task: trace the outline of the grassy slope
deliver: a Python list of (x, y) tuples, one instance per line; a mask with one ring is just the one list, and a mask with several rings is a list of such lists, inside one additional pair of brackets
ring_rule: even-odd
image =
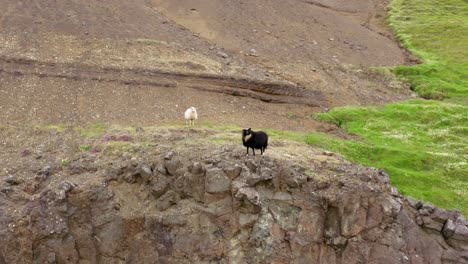
[(460, 209), (464, 215), (468, 215), (468, 136), (468, 108), (466, 103), (468, 96), (468, 2), (461, 0), (392, 0), (389, 22), (406, 47), (421, 58), (424, 63), (416, 66), (400, 66), (393, 69), (395, 74), (407, 79), (418, 94), (425, 98), (442, 99), (446, 97), (445, 101), (415, 100), (387, 105), (382, 107), (351, 107), (337, 108), (327, 113), (318, 115), (319, 119), (335, 123), (345, 129), (362, 137), (362, 141), (345, 141), (322, 134), (312, 134), (307, 138), (308, 143), (335, 150), (350, 159), (369, 165), (386, 169), (390, 174), (392, 183), (404, 194), (433, 203), (442, 207)]
[(463, 0), (393, 0), (390, 13), (389, 23), (397, 33), (398, 38), (415, 54), (421, 58), (424, 63), (416, 66), (399, 66), (394, 69), (395, 73), (408, 79), (414, 88), (422, 97), (430, 99), (440, 99), (454, 97), (468, 97), (468, 3)]

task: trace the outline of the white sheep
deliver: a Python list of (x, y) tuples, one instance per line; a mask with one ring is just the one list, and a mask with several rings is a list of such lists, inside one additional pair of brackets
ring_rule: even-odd
[(185, 111), (185, 114), (186, 124), (193, 125), (195, 124), (195, 121), (198, 117), (197, 110), (193, 107), (191, 107)]

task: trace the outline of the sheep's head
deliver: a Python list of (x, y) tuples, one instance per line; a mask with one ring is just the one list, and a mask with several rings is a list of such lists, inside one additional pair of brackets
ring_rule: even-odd
[(245, 130), (244, 128), (242, 134), (244, 137), (250, 135), (252, 132), (251, 128), (246, 128)]
[(247, 141), (251, 138), (252, 134), (252, 132), (251, 128), (245, 128), (247, 129), (243, 129), (242, 134), (242, 138), (243, 142)]
[(196, 107), (191, 107), (192, 110), (195, 114), (197, 112), (195, 108)]

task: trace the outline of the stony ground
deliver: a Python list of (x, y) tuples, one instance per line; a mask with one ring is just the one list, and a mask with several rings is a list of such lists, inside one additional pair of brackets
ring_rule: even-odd
[(218, 130), (202, 128), (99, 128), (87, 129), (47, 127), (11, 127), (0, 127), (0, 158), (4, 166), (0, 182), (0, 263), (278, 263), (468, 263), (468, 224), (458, 212), (439, 209), (432, 205), (403, 198), (389, 183), (385, 172), (352, 164), (334, 154), (289, 141), (273, 138), (265, 156), (247, 156), (240, 142), (240, 132), (234, 128)]
[(394, 79), (388, 74), (371, 71), (367, 67), (403, 64), (409, 60), (407, 52), (400, 48), (384, 25), (385, 1), (336, 1), (324, 3), (317, 1), (135, 1), (128, 3), (109, 1), (78, 1), (58, 3), (50, 0), (24, 2), (1, 0), (0, 31), (0, 124), (67, 124), (80, 125), (98, 122), (140, 126), (173, 122), (182, 118), (184, 110), (191, 106), (199, 107), (200, 117), (203, 121), (228, 123), (244, 126), (298, 130), (308, 130), (316, 127), (316, 122), (310, 119), (310, 113), (325, 111), (333, 106), (352, 104), (377, 104), (410, 98), (411, 92), (406, 85)]

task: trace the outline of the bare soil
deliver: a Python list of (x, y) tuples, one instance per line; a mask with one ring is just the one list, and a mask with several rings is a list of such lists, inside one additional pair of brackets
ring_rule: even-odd
[(192, 105), (198, 108), (201, 122), (231, 123), (241, 126), (298, 130), (317, 129), (317, 123), (309, 116), (313, 113), (342, 105), (378, 104), (409, 98), (411, 93), (406, 85), (384, 74), (374, 74), (368, 67), (404, 64), (412, 59), (395, 41), (384, 23), (386, 1), (357, 1), (179, 1), (142, 0), (127, 2), (78, 0), (73, 2), (0, 0), (1, 10), (0, 19), (0, 124), (60, 124), (83, 125), (98, 122), (138, 125), (151, 125), (181, 122), (184, 110)]

